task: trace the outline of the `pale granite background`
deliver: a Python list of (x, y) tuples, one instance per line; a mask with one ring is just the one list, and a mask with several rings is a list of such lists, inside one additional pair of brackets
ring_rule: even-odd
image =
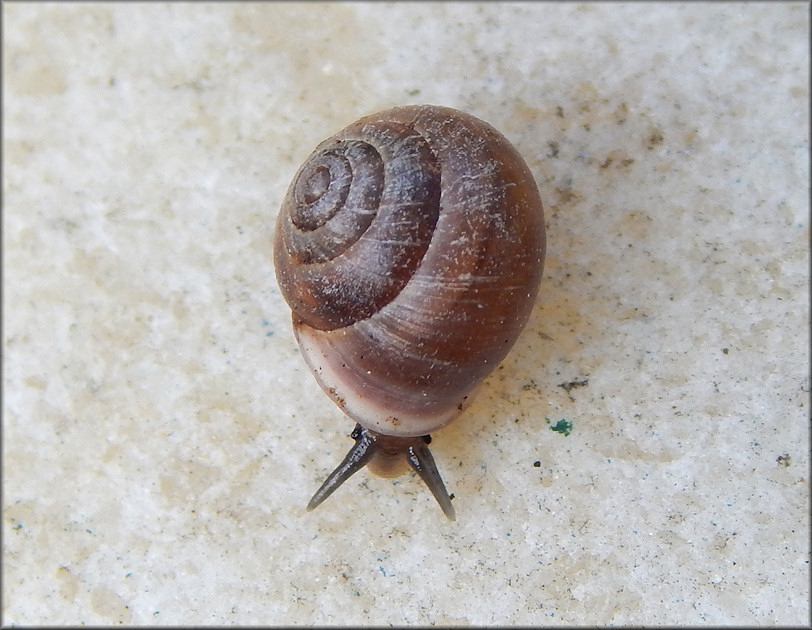
[[(54, 4), (3, 3), (3, 624), (357, 624), (362, 625), (807, 624), (809, 620), (809, 4), (544, 4)], [(296, 169), (317, 143), (367, 112), (407, 103), (436, 103), (465, 109), (501, 129), (527, 159), (545, 202), (549, 244), (543, 290), (526, 332), (462, 419), (434, 435), (433, 451), (454, 499), (459, 521), (448, 523), (425, 488), (411, 475), (392, 482), (360, 473), (314, 513), (304, 512), (306, 501), (349, 447), (352, 424), (319, 390), (299, 355), (270, 261), (270, 239), (278, 206)], [(562, 418), (573, 424), (569, 437), (549, 429)]]

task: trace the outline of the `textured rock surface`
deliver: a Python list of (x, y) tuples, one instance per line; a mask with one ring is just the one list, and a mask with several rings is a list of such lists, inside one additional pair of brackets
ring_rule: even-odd
[[(804, 4), (289, 4), (70, 4), (4, 3), (3, 293), (3, 624), (349, 624), (353, 625), (806, 624), (809, 618), (809, 183), (808, 7)], [(448, 523), (418, 478), (383, 480), (360, 473), (314, 513), (305, 514), (306, 501), (349, 447), (352, 425), (319, 389), (302, 360), (273, 274), (270, 243), (277, 210), (295, 170), (320, 141), (366, 113), (409, 103), (434, 103), (466, 110), (498, 128), (525, 157), (541, 189), (547, 218), (548, 252), (539, 301), (516, 347), (482, 389), (464, 417), (435, 434), (432, 449), (457, 509), (457, 523)]]

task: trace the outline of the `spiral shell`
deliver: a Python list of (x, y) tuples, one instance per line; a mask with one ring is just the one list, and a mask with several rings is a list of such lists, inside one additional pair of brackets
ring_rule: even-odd
[(469, 404), (473, 389), (508, 353), (528, 319), (538, 291), (546, 251), (542, 204), (532, 176), (520, 155), (504, 137), (487, 123), (455, 109), (433, 106), (407, 106), (364, 117), (320, 144), (296, 174), (278, 215), (274, 246), (274, 261), (279, 286), (292, 311), (294, 329), (304, 357), (324, 391), (356, 422), (387, 436), (423, 436), (447, 424)]

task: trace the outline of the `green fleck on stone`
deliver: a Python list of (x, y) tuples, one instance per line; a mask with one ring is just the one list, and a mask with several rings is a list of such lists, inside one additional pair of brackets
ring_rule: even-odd
[(568, 436), (570, 434), (572, 427), (572, 423), (565, 420), (561, 419), (554, 425), (549, 428), (552, 430), (564, 434), (564, 436)]

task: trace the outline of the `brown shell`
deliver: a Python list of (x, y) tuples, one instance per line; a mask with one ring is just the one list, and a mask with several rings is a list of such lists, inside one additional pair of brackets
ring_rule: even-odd
[(278, 217), (274, 245), (274, 261), (279, 286), (293, 313), (293, 324), (302, 352), (320, 385), (343, 410), (358, 423), (388, 436), (423, 436), (451, 421), (468, 404), (473, 389), (508, 353), (528, 319), (539, 289), (545, 253), (545, 233), (542, 204), (532, 174), (514, 147), (492, 126), (464, 112), (437, 106), (398, 107), (362, 118), (319, 145), (295, 176)]

